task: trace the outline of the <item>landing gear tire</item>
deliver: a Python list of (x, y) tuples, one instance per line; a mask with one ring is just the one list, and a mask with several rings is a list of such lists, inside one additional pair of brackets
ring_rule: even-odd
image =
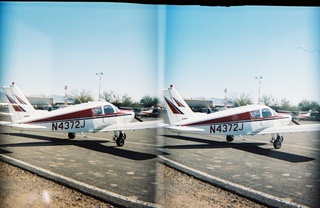
[(228, 135), (227, 134), (226, 139), (228, 142), (232, 142), (234, 140), (234, 136), (232, 135)]
[(279, 135), (278, 135), (276, 139), (274, 140), (273, 145), (275, 149), (280, 149), (282, 145), (283, 140), (283, 136)]
[(119, 145), (119, 147), (124, 146), (125, 140), (126, 138), (126, 134), (124, 133), (120, 133), (119, 137), (116, 139), (116, 143), (118, 147)]
[(120, 147), (124, 145), (125, 141), (124, 139), (119, 137), (116, 141), (118, 147), (119, 146)]
[(74, 139), (76, 137), (76, 133), (72, 132), (69, 132), (68, 135), (69, 140), (70, 139)]

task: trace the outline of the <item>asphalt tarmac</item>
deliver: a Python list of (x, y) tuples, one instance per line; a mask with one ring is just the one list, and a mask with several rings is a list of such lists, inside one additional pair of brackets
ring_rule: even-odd
[(266, 135), (244, 136), (245, 141), (238, 137), (231, 143), (226, 142), (225, 136), (177, 135), (164, 130), (162, 135), (158, 136), (159, 142), (163, 141), (163, 146), (162, 151), (167, 155), (165, 157), (169, 159), (201, 172), (251, 189), (260, 192), (279, 198), (282, 200), (309, 207), (320, 207), (320, 176), (319, 172), (320, 168), (320, 132), (311, 132), (288, 134), (283, 134), (284, 140), (281, 149), (274, 149), (272, 144), (269, 142), (271, 135)]
[(113, 132), (104, 133), (88, 134), (86, 139), (80, 134), (73, 140), (68, 140), (66, 133), (48, 132), (29, 132), (19, 133), (7, 128), (1, 128), (1, 135), (0, 153), (4, 155), (32, 165), (48, 172), (57, 174), (87, 185), (126, 197), (133, 200), (154, 203), (156, 196), (156, 162), (158, 153), (155, 146), (156, 142), (156, 130), (144, 130), (132, 132), (126, 132), (127, 136), (126, 142), (123, 147), (117, 147), (116, 143), (112, 140)]
[(123, 196), (127, 199), (136, 200), (149, 203), (156, 203), (156, 189), (157, 185), (156, 168), (159, 155), (183, 165), (202, 172), (260, 192), (302, 205), (310, 207), (319, 207), (320, 185), (319, 169), (320, 149), (319, 132), (284, 134), (284, 142), (281, 149), (275, 150), (269, 142), (270, 135), (250, 136), (245, 136), (245, 141), (238, 137), (231, 143), (227, 143), (223, 136), (178, 135), (165, 130), (142, 130), (130, 132), (126, 132), (127, 136), (125, 147), (117, 147), (112, 138), (113, 132), (103, 133), (87, 134), (87, 139), (78, 134), (75, 140), (68, 140), (66, 133), (48, 132), (28, 132), (20, 133), (7, 128), (1, 128), (0, 154), (16, 159), (40, 168), (97, 188), (103, 190)]

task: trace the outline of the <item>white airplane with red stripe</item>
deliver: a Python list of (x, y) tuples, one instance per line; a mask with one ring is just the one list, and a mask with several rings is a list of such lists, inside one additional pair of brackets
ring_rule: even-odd
[(161, 127), (161, 121), (137, 122), (131, 122), (136, 118), (134, 111), (125, 110), (121, 110), (109, 102), (103, 101), (92, 102), (80, 104), (59, 109), (53, 111), (49, 111), (45, 113), (36, 111), (30, 103), (15, 84), (13, 82), (12, 85), (2, 87), (7, 100), (12, 122), (4, 121), (0, 121), (0, 125), (8, 126), (16, 130), (23, 131), (28, 130), (39, 131), (64, 132), (68, 133), (69, 139), (74, 139), (77, 133), (92, 133), (113, 131), (114, 133), (113, 139), (116, 141), (117, 146), (123, 146), (127, 135), (122, 131), (127, 130), (133, 130), (154, 128)]
[(243, 106), (209, 114), (204, 114), (194, 113), (187, 104), (174, 87), (172, 84), (169, 88), (164, 90), (164, 98), (170, 125), (166, 126), (170, 131), (178, 133), (208, 134), (211, 135), (226, 135), (226, 140), (229, 142), (233, 141), (235, 135), (241, 136), (246, 135), (266, 134), (270, 133), (272, 137), (271, 140), (275, 149), (280, 149), (284, 138), (280, 133), (291, 132), (320, 131), (320, 124), (294, 125), (288, 125), (292, 120), (291, 114), (281, 114), (276, 112), (268, 106), (262, 105), (253, 105)]

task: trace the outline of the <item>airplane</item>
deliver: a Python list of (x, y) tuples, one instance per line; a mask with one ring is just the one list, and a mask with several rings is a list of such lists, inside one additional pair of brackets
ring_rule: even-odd
[(309, 112), (298, 112), (297, 115), (293, 115), (293, 118), (298, 119), (299, 121), (301, 120), (305, 120), (310, 119), (313, 117), (311, 116), (312, 110), (307, 111)]
[[(293, 119), (296, 120), (309, 120), (314, 119), (314, 116), (311, 115), (313, 112), (312, 110), (306, 111), (289, 111), (281, 110), (277, 110), (277, 112), (284, 113), (289, 113), (291, 114)], [(317, 113), (317, 111), (316, 111), (313, 113)], [(298, 125), (300, 124), (298, 123), (297, 123)]]
[(159, 114), (159, 109), (154, 107), (153, 105), (151, 108), (147, 110), (143, 110), (136, 115), (141, 116), (141, 118), (144, 117), (157, 117)]
[[(316, 117), (312, 115), (313, 111), (311, 110), (310, 110), (306, 112), (298, 112), (297, 115), (294, 115), (292, 116), (293, 118), (299, 120), (297, 121), (306, 120), (311, 120), (315, 118)], [(317, 113), (317, 111), (314, 112)]]
[(283, 141), (283, 136), (279, 133), (292, 132), (320, 131), (320, 124), (296, 125), (292, 125), (288, 126), (292, 120), (292, 116), (289, 114), (281, 114), (276, 112), (268, 106), (262, 105), (252, 105), (242, 106), (221, 111), (210, 114), (198, 114), (194, 113), (177, 91), (171, 84), (170, 87), (164, 90), (164, 98), (170, 125), (164, 126), (164, 128), (176, 133), (208, 134), (211, 135), (226, 135), (226, 139), (229, 143), (233, 141), (236, 134), (242, 138), (242, 135), (271, 134), (271, 141), (275, 149), (280, 149)]
[(13, 129), (21, 131), (27, 130), (57, 132), (68, 132), (68, 139), (73, 139), (76, 137), (76, 133), (81, 133), (84, 137), (84, 133), (92, 133), (113, 131), (114, 133), (113, 139), (119, 147), (124, 145), (126, 137), (124, 130), (135, 130), (142, 129), (157, 128), (161, 126), (161, 121), (137, 122), (132, 122), (135, 118), (135, 114), (133, 111), (125, 110), (119, 110), (117, 107), (110, 103), (105, 101), (98, 101), (80, 104), (42, 113), (36, 111), (14, 82), (9, 86), (2, 86), (8, 106), (12, 121), (0, 121), (0, 125), (11, 127)]

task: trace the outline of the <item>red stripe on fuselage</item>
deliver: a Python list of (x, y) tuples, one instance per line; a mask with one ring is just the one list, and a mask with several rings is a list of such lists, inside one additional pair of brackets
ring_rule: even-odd
[(176, 103), (179, 107), (186, 107), (184, 105), (180, 103), (177, 99), (173, 98)]
[(117, 113), (109, 114), (94, 115), (93, 110), (91, 109), (86, 109), (80, 111), (69, 113), (61, 115), (54, 116), (41, 119), (39, 119), (27, 122), (28, 123), (34, 123), (47, 122), (51, 122), (65, 120), (71, 120), (88, 119), (103, 118), (114, 117), (130, 115), (132, 115), (127, 113), (130, 111), (121, 111)]
[(21, 106), (14, 104), (12, 106), (16, 112), (26, 112)]
[(94, 114), (92, 109), (87, 109), (83, 110), (74, 112), (68, 113), (61, 115), (54, 116), (41, 119), (35, 120), (29, 122), (27, 123), (45, 122), (50, 122), (54, 121), (67, 120), (78, 119), (94, 117)]
[(176, 106), (165, 97), (164, 96), (165, 100), (170, 108), (173, 114), (185, 114), (179, 110)]
[(26, 105), (27, 105), (22, 99), (17, 96), (15, 96), (20, 103)]
[(246, 113), (242, 113), (228, 116), (212, 119), (199, 122), (188, 124), (186, 125), (209, 125), (215, 123), (224, 123), (233, 122), (237, 122), (245, 120), (251, 120), (252, 118), (251, 113), (249, 112), (244, 112)]
[(264, 121), (282, 119), (286, 119), (289, 117), (281, 116), (276, 116), (257, 118), (252, 118), (251, 113), (249, 112), (244, 112), (246, 113), (241, 113), (239, 114), (222, 117), (198, 122), (187, 124), (185, 126), (205, 125), (208, 125), (220, 123), (232, 123), (243, 122)]
[(17, 104), (15, 100), (12, 99), (9, 95), (5, 94), (7, 98), (11, 104)]

